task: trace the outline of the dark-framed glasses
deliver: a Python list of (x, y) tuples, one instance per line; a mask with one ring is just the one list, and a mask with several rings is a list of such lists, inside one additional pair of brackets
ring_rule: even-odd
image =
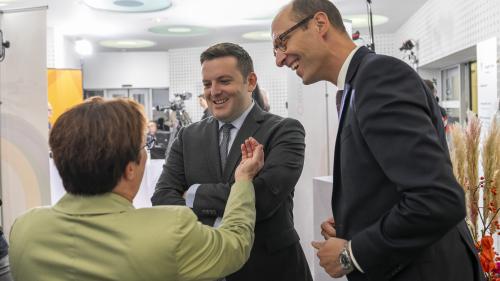
[(287, 30), (275, 38), (273, 44), (273, 55), (276, 56), (278, 48), (281, 52), (285, 52), (287, 48), (286, 44), (287, 36), (295, 30), (302, 26), (303, 25), (307, 24), (314, 16), (315, 15), (310, 15), (297, 23)]

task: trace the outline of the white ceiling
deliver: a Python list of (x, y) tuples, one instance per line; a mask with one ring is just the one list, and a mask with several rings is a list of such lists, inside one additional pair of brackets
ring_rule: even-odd
[[(145, 13), (123, 13), (99, 11), (90, 8), (80, 0), (9, 0), (8, 5), (0, 8), (5, 10), (18, 8), (48, 5), (48, 26), (61, 33), (74, 38), (83, 38), (92, 41), (99, 51), (115, 51), (117, 50), (98, 46), (97, 42), (110, 39), (133, 39), (150, 40), (156, 42), (156, 46), (137, 50), (144, 51), (157, 51), (175, 48), (205, 46), (216, 42), (229, 41), (238, 43), (257, 42), (242, 38), (242, 34), (253, 31), (268, 31), (273, 15), (290, 0), (172, 0), (172, 6), (164, 11)], [(426, 0), (403, 1), (399, 0), (373, 0), (372, 9), (374, 14), (382, 15), (389, 18), (389, 22), (375, 27), (375, 33), (391, 33), (396, 31)], [(194, 36), (169, 36), (154, 34), (147, 30), (156, 25), (189, 25), (206, 27), (210, 30), (207, 34)], [(334, 0), (342, 15), (367, 14), (366, 0)], [(353, 31), (359, 29), (354, 26)], [(362, 33), (367, 31), (361, 28)]]

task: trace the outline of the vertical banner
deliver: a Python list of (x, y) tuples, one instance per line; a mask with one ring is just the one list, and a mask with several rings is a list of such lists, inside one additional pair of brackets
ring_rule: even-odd
[(26, 10), (6, 11), (2, 16), (0, 25), (4, 34), (4, 38), (11, 43), (4, 61), (0, 63), (0, 99), (2, 103), (0, 108), (1, 116), (1, 183), (3, 204), (2, 209), (4, 232), (8, 235), (10, 228), (16, 217), (31, 207), (50, 204), (49, 164), (48, 147), (47, 67), (46, 52), (46, 7)]
[(482, 135), (489, 130), (491, 119), (497, 110), (498, 105), (497, 100), (497, 38), (495, 37), (481, 42), (477, 44), (477, 73), (478, 95), (478, 116), (482, 123)]

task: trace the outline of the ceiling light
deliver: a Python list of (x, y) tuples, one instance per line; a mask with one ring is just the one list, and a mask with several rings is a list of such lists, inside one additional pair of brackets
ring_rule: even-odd
[[(250, 1), (238, 0), (217, 0), (213, 1), (203, 0), (192, 0), (176, 1), (172, 0), (174, 4), (175, 13), (169, 14), (169, 18), (174, 22), (186, 22), (188, 19), (190, 25), (199, 26), (205, 26), (211, 28), (216, 28), (242, 25), (246, 26), (255, 24), (255, 21), (270, 21), (289, 0), (254, 0)], [(215, 1), (218, 7), (223, 8), (214, 9)]]
[(76, 53), (82, 56), (87, 56), (92, 54), (93, 52), (93, 48), (91, 43), (87, 40), (82, 39), (80, 40), (75, 41), (75, 49)]
[(173, 36), (192, 36), (203, 35), (208, 33), (212, 30), (207, 28), (198, 26), (176, 26), (162, 25), (158, 25), (160, 26), (155, 26), (148, 29), (149, 32), (162, 35)]
[(139, 1), (125, 0), (117, 0), (119, 1), (114, 1), (114, 4), (118, 6), (127, 7), (136, 7), (143, 6), (144, 4), (144, 3)]
[(253, 40), (266, 41), (270, 41), (271, 39), (271, 32), (268, 30), (264, 31), (259, 31), (249, 32), (242, 35), (243, 38)]
[(101, 46), (113, 48), (130, 49), (142, 48), (151, 47), (155, 45), (156, 45), (156, 43), (152, 41), (144, 40), (104, 40), (99, 42)]
[(94, 9), (107, 11), (118, 12), (153, 12), (163, 10), (169, 8), (172, 4), (172, 0), (82, 0), (85, 4)]
[[(348, 19), (352, 21), (352, 27), (355, 28), (364, 28), (368, 27), (368, 16), (364, 14), (360, 14), (356, 15), (348, 15), (342, 16), (346, 19)], [(374, 26), (381, 25), (385, 23), (389, 20), (387, 17), (380, 15), (376, 15), (374, 14), (372, 18), (373, 20), (373, 24)]]
[(192, 31), (192, 29), (188, 27), (173, 27), (166, 29), (169, 31), (167, 32), (176, 33), (188, 33)]
[(7, 6), (7, 3), (0, 3), (0, 7)]
[(150, 20), (156, 23), (159, 23), (165, 21), (166, 19), (167, 18), (158, 17), (154, 17), (156, 18), (153, 18)]

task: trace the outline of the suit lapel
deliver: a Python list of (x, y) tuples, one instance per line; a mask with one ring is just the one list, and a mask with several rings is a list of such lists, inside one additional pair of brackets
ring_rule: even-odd
[(219, 130), (218, 121), (214, 118), (210, 116), (208, 123), (206, 134), (206, 154), (205, 152), (206, 159), (209, 164), (208, 166), (212, 175), (216, 176), (216, 178), (221, 179), (222, 175), (220, 155), (219, 149)]
[(263, 113), (261, 109), (255, 104), (253, 108), (249, 113), (242, 125), (235, 138), (233, 142), (226, 162), (226, 166), (224, 170), (223, 179), (228, 182), (230, 181), (234, 171), (238, 164), (241, 158), (241, 153), (240, 146), (244, 140), (254, 135), (254, 134), (260, 126), (260, 123), (263, 119)]
[(337, 132), (334, 155), (334, 168), (333, 175), (334, 181), (333, 185), (332, 202), (332, 207), (334, 202), (334, 198), (338, 195), (341, 176), (340, 157), (341, 147), (340, 138), (342, 130), (344, 126), (345, 120), (347, 116), (347, 112), (351, 106), (352, 95), (354, 95), (355, 90), (352, 86), (355, 75), (361, 63), (367, 54), (372, 53), (367, 47), (362, 47), (357, 50), (352, 59), (348, 67), (346, 78), (344, 91), (344, 95), (342, 99), (341, 108), (341, 112), (339, 116), (338, 132)]

